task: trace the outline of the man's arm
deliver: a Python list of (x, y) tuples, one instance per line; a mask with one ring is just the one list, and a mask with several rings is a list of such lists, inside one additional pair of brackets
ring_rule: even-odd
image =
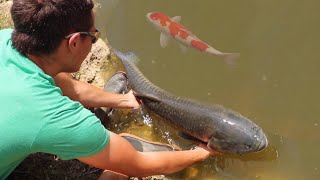
[(85, 163), (101, 169), (106, 169), (124, 174), (130, 176), (136, 176), (143, 177), (152, 175), (169, 174), (179, 171), (187, 167), (196, 162), (201, 161), (207, 158), (211, 155), (215, 155), (216, 153), (212, 151), (211, 152), (200, 147), (194, 150), (178, 151), (149, 152), (138, 152), (124, 139), (118, 135), (110, 132), (110, 139), (109, 144), (107, 144), (105, 148), (95, 155), (89, 157), (77, 158), (81, 161)]
[(126, 94), (116, 94), (108, 92), (87, 83), (75, 80), (72, 78), (71, 74), (67, 73), (60, 73), (54, 77), (55, 82), (58, 87), (62, 90), (63, 94), (73, 100), (78, 101), (85, 107), (104, 107), (125, 108), (129, 108), (138, 107), (139, 104), (131, 91)]

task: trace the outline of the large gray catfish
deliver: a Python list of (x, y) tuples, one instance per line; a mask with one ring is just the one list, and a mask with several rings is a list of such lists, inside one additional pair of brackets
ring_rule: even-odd
[(125, 67), (129, 81), (129, 85), (133, 90), (138, 98), (142, 100), (143, 104), (152, 111), (167, 120), (176, 128), (188, 135), (198, 140), (206, 143), (209, 148), (225, 153), (232, 153), (241, 154), (259, 151), (267, 147), (268, 143), (267, 139), (261, 128), (247, 118), (234, 111), (225, 108), (219, 105), (208, 105), (189, 99), (173, 95), (159, 88), (146, 79), (134, 64), (138, 59), (136, 55), (130, 52), (125, 54), (113, 49), (113, 51), (120, 59), (123, 63)]

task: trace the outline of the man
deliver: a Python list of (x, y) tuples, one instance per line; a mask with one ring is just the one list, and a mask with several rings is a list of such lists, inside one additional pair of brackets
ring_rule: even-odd
[(203, 146), (194, 150), (170, 152), (151, 152), (145, 153), (137, 152), (128, 142), (118, 135), (107, 130), (101, 125), (100, 120), (84, 107), (135, 107), (140, 106), (131, 91), (126, 95), (108, 93), (85, 83), (73, 80), (67, 73), (78, 71), (81, 64), (98, 38), (98, 33), (94, 25), (93, 4), (92, 0), (13, 0), (11, 12), (15, 28), (13, 31), (8, 29), (0, 31), (0, 128), (0, 179), (7, 177), (20, 162), (31, 153), (42, 152), (58, 155), (62, 160), (76, 159), (98, 168), (109, 170), (132, 176), (145, 176), (159, 174), (167, 174), (176, 172), (196, 162), (201, 161), (214, 154)]

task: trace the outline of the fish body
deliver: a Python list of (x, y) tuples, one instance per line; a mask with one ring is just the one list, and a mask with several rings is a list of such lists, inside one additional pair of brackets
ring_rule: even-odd
[(143, 76), (133, 62), (137, 58), (134, 53), (128, 53), (124, 54), (116, 50), (112, 50), (121, 60), (124, 64), (129, 82), (129, 86), (146, 107), (166, 120), (172, 125), (184, 133), (202, 142), (205, 142), (209, 148), (222, 152), (241, 154), (263, 150), (268, 144), (267, 138), (260, 127), (247, 118), (234, 111), (225, 108), (219, 105), (209, 105), (185, 98), (174, 95), (156, 86)]
[[(105, 85), (103, 89), (105, 91), (113, 93), (121, 94), (125, 93), (127, 89), (128, 81), (125, 73), (120, 71), (118, 72), (116, 72), (108, 81)], [(93, 111), (97, 117), (104, 123), (106, 120), (107, 122), (108, 115), (112, 112), (113, 108), (109, 107), (97, 107), (92, 109), (92, 113)]]
[(239, 57), (239, 53), (224, 53), (214, 48), (201, 40), (194, 35), (194, 34), (181, 24), (178, 22), (182, 19), (181, 18), (180, 16), (176, 16), (172, 18), (162, 13), (158, 12), (147, 13), (147, 19), (161, 32), (160, 37), (160, 43), (161, 47), (166, 47), (170, 38), (170, 37), (178, 41), (181, 48), (185, 51), (187, 47), (191, 47), (203, 52), (205, 52), (218, 56), (222, 58), (228, 62), (232, 62), (233, 61)]
[(145, 140), (141, 138), (134, 135), (125, 133), (118, 134), (127, 140), (136, 150), (141, 152), (160, 151), (170, 151), (181, 150), (177, 147), (166, 144), (159, 143)]

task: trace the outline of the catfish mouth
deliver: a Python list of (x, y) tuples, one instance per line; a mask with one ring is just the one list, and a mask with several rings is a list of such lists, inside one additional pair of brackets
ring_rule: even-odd
[(261, 151), (267, 147), (268, 145), (268, 141), (266, 135), (261, 131), (263, 130), (261, 130), (257, 132), (257, 135), (255, 135), (256, 139), (255, 137), (254, 144), (258, 145), (256, 146), (257, 148), (257, 152)]
[(265, 135), (263, 134), (261, 138), (263, 139), (261, 140), (257, 150), (260, 151), (262, 151), (264, 149), (268, 146), (268, 141)]

